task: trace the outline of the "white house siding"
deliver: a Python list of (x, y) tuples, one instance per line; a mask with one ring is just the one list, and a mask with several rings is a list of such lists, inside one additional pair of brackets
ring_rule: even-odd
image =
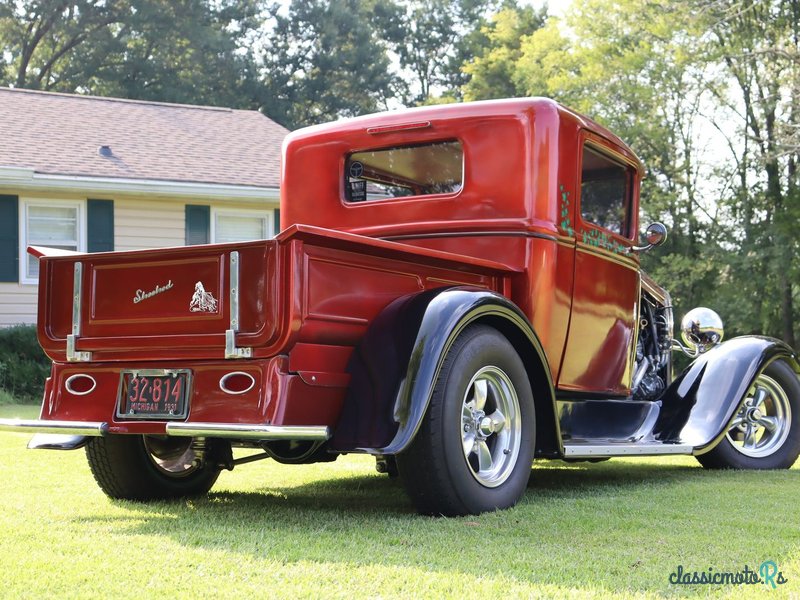
[(185, 245), (185, 202), (171, 200), (114, 199), (114, 217), (115, 251), (133, 250), (160, 247), (181, 246)]
[(37, 298), (37, 292), (38, 286), (32, 285), (22, 285), (14, 283), (0, 283), (0, 327), (4, 327), (24, 323), (28, 324), (36, 322)]

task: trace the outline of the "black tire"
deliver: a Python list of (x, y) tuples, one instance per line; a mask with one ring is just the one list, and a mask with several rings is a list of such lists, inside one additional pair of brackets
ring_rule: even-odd
[(221, 469), (208, 464), (198, 467), (190, 465), (180, 466), (179, 457), (192, 455), (191, 438), (164, 438), (135, 435), (112, 435), (94, 438), (86, 445), (86, 455), (94, 478), (105, 494), (112, 498), (143, 501), (169, 499), (200, 495), (207, 493), (216, 481)]
[[(510, 342), (494, 328), (474, 324), (463, 331), (448, 352), (436, 382), (426, 417), (409, 448), (396, 457), (400, 476), (417, 510), (423, 514), (453, 516), (482, 513), (513, 506), (524, 495), (531, 471), (535, 438), (535, 411), (530, 383), (522, 361)], [(475, 410), (481, 403), (475, 399), (483, 397), (482, 409)], [(508, 415), (501, 415), (500, 406), (504, 406)], [(494, 469), (483, 469), (490, 464)]]
[(784, 359), (776, 359), (759, 374), (740, 406), (734, 421), (725, 436), (712, 450), (696, 457), (705, 468), (722, 469), (788, 469), (794, 464), (800, 454), (800, 379), (791, 366)]

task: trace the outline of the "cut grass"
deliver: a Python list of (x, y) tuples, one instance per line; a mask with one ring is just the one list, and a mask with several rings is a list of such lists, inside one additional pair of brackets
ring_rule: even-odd
[[(704, 470), (690, 457), (615, 460), (598, 464), (536, 463), (527, 495), (515, 509), (474, 517), (449, 519), (417, 517), (398, 483), (374, 472), (372, 458), (351, 455), (324, 465), (284, 466), (268, 460), (223, 473), (210, 496), (189, 501), (143, 504), (108, 500), (94, 484), (82, 452), (25, 451), (26, 434), (0, 435), (0, 461), (5, 479), (0, 490), (0, 595), (7, 597), (176, 597), (180, 598), (309, 597), (358, 598), (373, 597), (567, 597), (588, 598), (708, 595), (712, 597), (800, 597), (800, 520), (797, 515), (800, 469), (780, 472), (713, 472)], [(764, 586), (675, 586), (667, 578), (680, 565), (691, 571), (756, 569), (764, 560), (774, 560), (789, 582), (769, 594)], [(35, 418), (36, 407), (0, 407), (0, 417)]]

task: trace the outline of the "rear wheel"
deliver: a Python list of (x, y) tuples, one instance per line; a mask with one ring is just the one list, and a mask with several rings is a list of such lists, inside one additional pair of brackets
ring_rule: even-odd
[(157, 436), (114, 435), (94, 438), (86, 445), (86, 455), (94, 477), (101, 489), (111, 498), (134, 500), (153, 500), (175, 498), (205, 494), (213, 486), (220, 472), (219, 468), (201, 460), (191, 438), (172, 438)]
[(509, 341), (497, 331), (489, 327), (476, 325), (465, 329), (448, 352), (435, 385), (427, 415), (410, 447), (396, 457), (400, 476), (418, 510), (426, 514), (458, 515), (473, 514), (514, 506), (526, 489), (533, 457), (535, 420), (532, 392), (524, 365)]
[(709, 452), (697, 457), (702, 465), (709, 468), (774, 469), (791, 468), (800, 453), (800, 380), (790, 365), (782, 359), (777, 359), (768, 365), (757, 377), (745, 397), (725, 436), (716, 447)]

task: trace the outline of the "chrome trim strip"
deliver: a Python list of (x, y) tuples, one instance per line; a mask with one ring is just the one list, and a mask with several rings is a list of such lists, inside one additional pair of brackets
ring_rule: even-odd
[(233, 439), (272, 440), (314, 440), (325, 441), (331, 437), (330, 431), (327, 426), (290, 426), (256, 425), (233, 423), (204, 423), (172, 422), (166, 424), (166, 433), (171, 436), (186, 437), (215, 437)]
[(606, 444), (564, 443), (564, 458), (584, 458), (612, 456), (645, 455), (691, 455), (694, 449), (693, 445), (679, 444), (668, 444), (653, 442), (655, 443), (610, 443)]
[(66, 357), (68, 362), (82, 362), (91, 361), (91, 352), (84, 352), (76, 351), (76, 342), (81, 333), (81, 314), (83, 270), (82, 263), (78, 261), (74, 263), (73, 286), (72, 323), (71, 333), (67, 335), (66, 342)]
[(236, 332), (239, 328), (239, 254), (237, 250), (230, 253), (230, 287), (229, 291), (230, 303), (230, 329)]
[(72, 329), (71, 331), (74, 336), (79, 336), (81, 332), (80, 310), (82, 297), (82, 263), (78, 261), (74, 263), (73, 290), (72, 324)]
[(227, 359), (250, 358), (252, 355), (252, 348), (244, 347), (240, 348), (236, 346), (235, 334), (239, 327), (239, 251), (233, 251), (230, 253), (229, 266), (229, 305), (230, 323), (229, 328), (225, 333), (225, 348), (224, 357)]
[(0, 419), (0, 431), (15, 432), (65, 434), (88, 436), (100, 436), (105, 435), (108, 431), (108, 424), (104, 422), (57, 421), (39, 420), (5, 419)]

